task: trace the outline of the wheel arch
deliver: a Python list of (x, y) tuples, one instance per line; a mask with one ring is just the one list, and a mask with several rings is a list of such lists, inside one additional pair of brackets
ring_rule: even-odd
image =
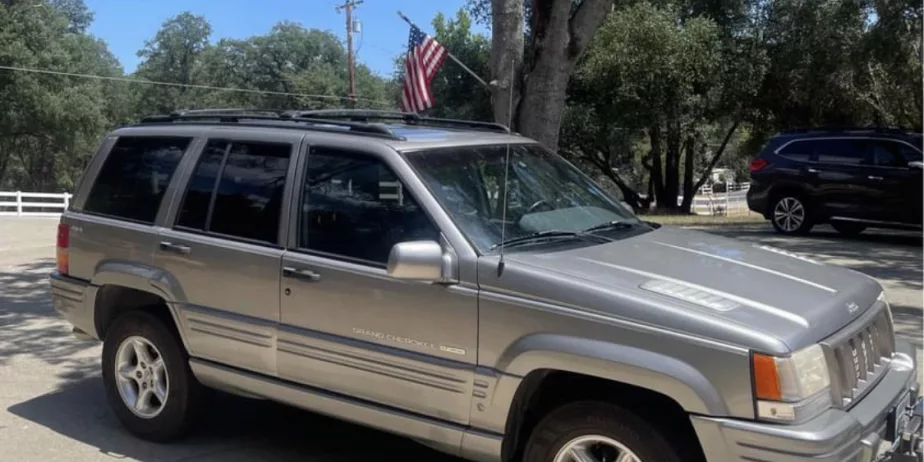
[[(510, 403), (505, 426), (502, 454), (504, 460), (511, 460), (521, 449), (537, 417), (530, 414), (536, 403), (542, 402), (542, 393), (548, 387), (565, 390), (582, 389), (573, 398), (578, 398), (588, 394), (604, 398), (612, 395), (604, 390), (615, 390), (656, 400), (660, 406), (676, 415), (699, 414), (726, 415), (727, 408), (720, 395), (702, 374), (687, 363), (661, 354), (628, 346), (561, 335), (538, 334), (518, 343), (521, 352), (509, 358), (504, 370), (522, 377)], [(565, 383), (580, 383), (579, 387), (561, 387)]]

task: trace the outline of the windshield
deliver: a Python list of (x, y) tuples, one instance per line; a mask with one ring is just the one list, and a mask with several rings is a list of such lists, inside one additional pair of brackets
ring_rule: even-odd
[[(589, 230), (604, 234), (625, 228), (606, 225), (623, 223), (637, 226), (642, 225), (629, 208), (621, 204), (565, 160), (537, 144), (510, 144), (506, 212), (506, 228), (503, 240), (507, 242), (532, 236), (541, 237), (571, 235)], [(504, 189), (506, 145), (490, 145), (446, 148), (405, 153), (406, 157), (440, 203), (480, 252), (488, 253), (496, 249), (502, 240), (502, 227), (504, 216)], [(587, 239), (587, 244), (599, 243), (600, 239)]]

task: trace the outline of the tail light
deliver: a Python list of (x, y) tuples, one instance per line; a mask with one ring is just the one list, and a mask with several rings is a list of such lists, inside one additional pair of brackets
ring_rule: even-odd
[(760, 171), (770, 164), (768, 162), (767, 160), (758, 158), (751, 161), (749, 168), (750, 173), (754, 173)]
[(57, 234), (56, 255), (57, 271), (62, 274), (69, 274), (69, 240), (70, 224), (60, 223), (58, 226)]

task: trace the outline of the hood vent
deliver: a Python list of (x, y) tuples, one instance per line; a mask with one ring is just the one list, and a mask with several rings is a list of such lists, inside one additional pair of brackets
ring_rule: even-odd
[(698, 288), (670, 281), (662, 280), (652, 280), (640, 285), (642, 289), (715, 310), (725, 312), (742, 306), (734, 301), (718, 295), (698, 289)]

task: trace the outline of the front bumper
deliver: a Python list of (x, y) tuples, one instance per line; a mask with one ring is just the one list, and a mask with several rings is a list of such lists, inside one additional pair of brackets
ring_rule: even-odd
[(93, 307), (93, 287), (88, 282), (61, 274), (56, 271), (52, 273), (50, 277), (52, 297), (52, 305), (57, 312), (74, 327), (74, 333), (76, 337), (84, 339), (90, 338), (97, 339)]
[[(708, 461), (838, 461), (865, 462), (888, 460), (887, 448), (891, 448), (891, 442), (897, 438), (895, 425), (909, 421), (900, 417), (917, 396), (914, 350), (906, 342), (897, 342), (897, 351), (889, 369), (875, 388), (849, 409), (832, 409), (807, 422), (797, 425), (787, 425), (692, 415), (691, 420)], [(897, 462), (902, 459), (892, 458)]]

